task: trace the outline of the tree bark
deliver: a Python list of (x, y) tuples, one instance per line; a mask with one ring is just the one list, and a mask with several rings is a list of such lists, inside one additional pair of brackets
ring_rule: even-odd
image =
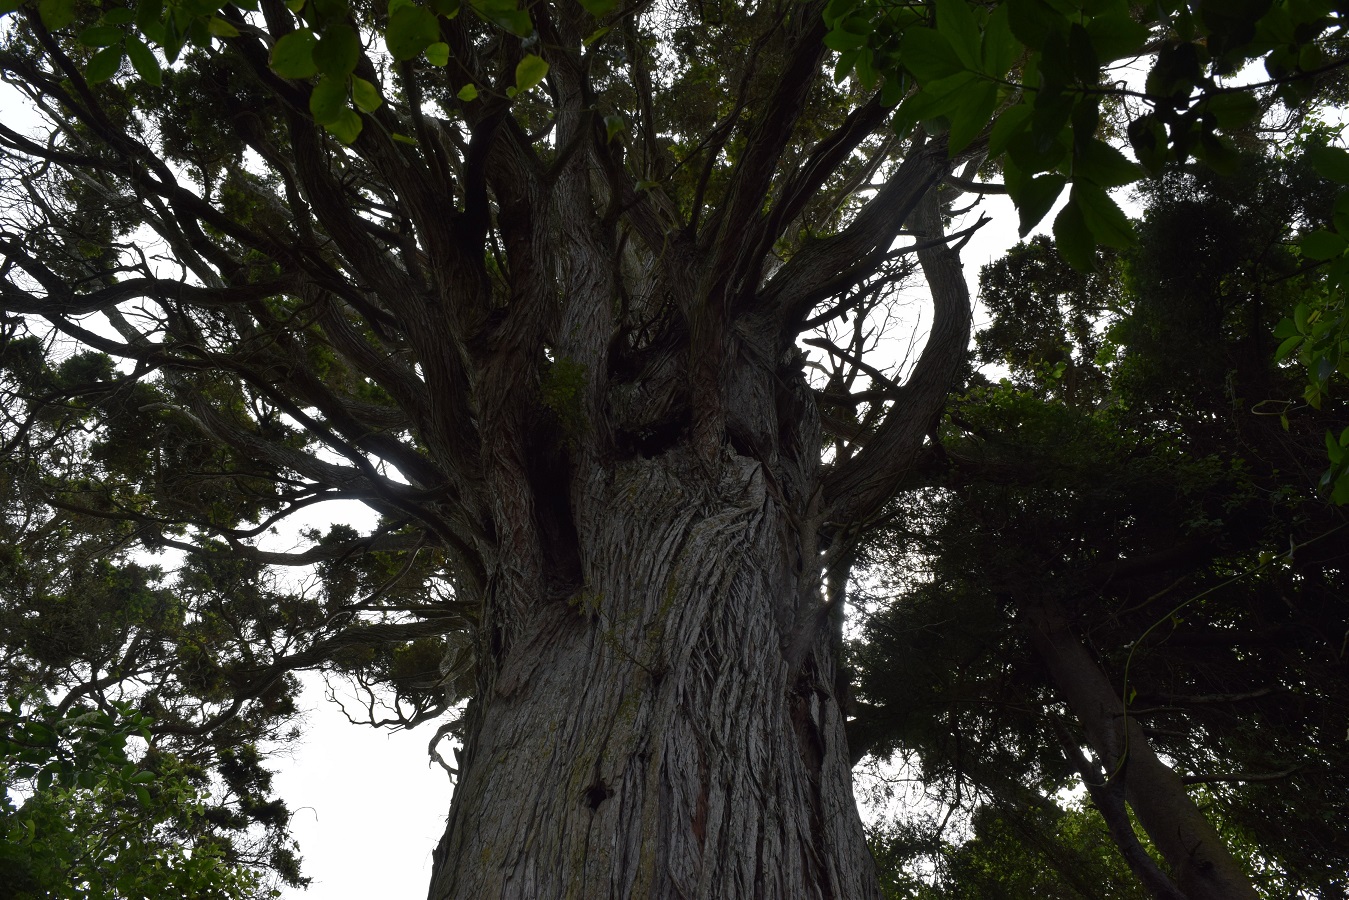
[(1051, 601), (1045, 600), (1023, 605), (1035, 649), (1049, 670), (1054, 684), (1082, 726), (1089, 744), (1106, 770), (1106, 777), (1123, 780), (1124, 798), (1171, 869), (1172, 879), (1189, 900), (1258, 900), (1250, 880), (1215, 829), (1190, 798), (1179, 775), (1156, 756), (1136, 719), (1131, 718), (1105, 672), (1072, 632), (1063, 610)]
[(656, 458), (631, 460), (593, 476), (578, 507), (585, 587), (566, 604), (543, 604), (531, 630), (511, 649), (494, 682), (476, 700), (478, 725), (468, 747), (444, 837), (435, 855), (431, 900), (502, 898), (879, 898), (876, 877), (855, 805), (827, 628), (820, 628), (800, 665), (791, 665), (792, 639), (802, 607), (821, 608), (817, 556), (764, 464), (729, 454), (713, 478), (692, 451), (676, 449)]

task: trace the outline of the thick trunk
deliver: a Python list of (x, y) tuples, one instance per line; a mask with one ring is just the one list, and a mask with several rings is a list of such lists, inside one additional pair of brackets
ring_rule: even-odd
[(491, 686), (481, 698), (445, 835), (436, 853), (431, 900), (502, 898), (876, 898), (880, 894), (854, 802), (827, 628), (817, 627), (802, 660), (794, 666), (793, 638), (810, 609), (822, 612), (816, 551), (765, 465), (742, 456), (725, 460), (714, 482), (691, 454), (674, 450), (660, 458), (630, 460), (578, 487), (577, 526), (586, 588), (568, 602), (540, 603), (531, 627), (509, 651)]
[(1257, 896), (1250, 881), (1217, 832), (1189, 796), (1179, 775), (1157, 757), (1137, 721), (1128, 715), (1109, 678), (1072, 631), (1061, 609), (1048, 602), (1025, 606), (1034, 646), (1050, 671), (1055, 686), (1081, 724), (1091, 748), (1106, 769), (1107, 777), (1123, 779), (1124, 797), (1171, 870), (1175, 882), (1188, 900), (1256, 900)]

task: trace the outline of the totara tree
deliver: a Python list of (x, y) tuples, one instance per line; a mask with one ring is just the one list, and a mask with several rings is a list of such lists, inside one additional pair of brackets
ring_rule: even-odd
[[(1203, 28), (1174, 35), (1165, 16), (1089, 33), (1058, 3), (1048, 29), (1100, 50), (1055, 83), (1070, 99), (1050, 117), (1027, 116), (1027, 97), (1051, 95), (1040, 39), (995, 5), (916, 4), (890, 26), (938, 37), (902, 53), (924, 84), (954, 60), (980, 69), (974, 113), (953, 115), (951, 90), (891, 121), (909, 76), (834, 45), (853, 20), (844, 3), (432, 2), (7, 0), (0, 72), (40, 123), (0, 122), (0, 295), (7, 465), (35, 501), (6, 548), (15, 571), (43, 571), (39, 549), (70, 533), (118, 565), (60, 571), (30, 602), (66, 620), (89, 598), (68, 589), (82, 576), (137, 572), (131, 549), (182, 555), (172, 583), (139, 572), (142, 590), (96, 595), (115, 606), (167, 589), (177, 602), (138, 608), (53, 646), (38, 632), (13, 651), (11, 672), (99, 705), (127, 696), (154, 719), (150, 741), (196, 753), (240, 800), (220, 825), (284, 825), (284, 812), (268, 803), (258, 750), (293, 711), (294, 671), (321, 667), (369, 689), (372, 722), (442, 722), (431, 746), (457, 781), (445, 835), (436, 853), (430, 897), (877, 897), (878, 885), (852, 798), (839, 658), (846, 578), (858, 546), (917, 466), (970, 342), (970, 304), (951, 228), (952, 202), (1005, 133), (987, 127), (999, 109), (1032, 146), (1046, 133), (1061, 150), (1009, 168), (1018, 202), (1044, 212), (1073, 169), (1072, 211), (1106, 242), (1128, 243), (1106, 191), (1141, 171), (1099, 138), (1099, 65), (1148, 46), (1208, 46)], [(909, 278), (922, 278), (927, 339), (911, 366), (877, 354)], [(306, 510), (336, 499), (365, 503), (377, 524), (270, 537)], [(1312, 3), (1301, 39), (1314, 46), (1336, 17)], [(1096, 238), (1072, 244), (1075, 260), (1088, 263)], [(1165, 144), (1189, 133), (1168, 119)]]
[[(67, 651), (45, 668), (95, 702), (121, 691), (162, 720), (163, 742), (202, 738), (245, 716), (285, 716), (289, 671), (324, 666), (397, 691), (394, 719), (409, 724), (450, 713), (456, 784), (447, 830), (436, 854), (431, 897), (877, 896), (876, 878), (852, 797), (837, 667), (843, 565), (862, 528), (893, 494), (930, 432), (969, 341), (970, 306), (960, 264), (943, 230), (942, 180), (959, 164), (939, 137), (895, 137), (881, 99), (826, 74), (822, 4), (555, 4), (512, 7), (264, 1), (258, 8), (42, 2), (7, 18), (0, 68), (41, 124), (2, 123), (6, 453), (43, 503), (13, 543), (20, 553), (73, 522), (119, 523), (94, 547), (185, 553), (173, 591), (186, 598), (167, 626), (139, 621)], [(880, 374), (869, 392), (849, 393), (870, 344), (863, 329), (839, 347), (833, 326), (893, 302), (897, 277), (920, 269), (928, 286), (930, 337), (901, 385)], [(299, 511), (333, 499), (360, 500), (380, 517), (373, 530), (305, 531), (288, 551), (265, 538)], [(812, 386), (799, 341), (808, 334), (834, 363), (832, 384)], [(844, 441), (825, 463), (821, 395)], [(310, 589), (268, 575), (286, 567), (317, 573)]]

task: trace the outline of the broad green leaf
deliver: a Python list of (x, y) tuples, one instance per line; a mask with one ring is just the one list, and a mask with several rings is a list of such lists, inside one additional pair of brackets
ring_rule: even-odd
[(1169, 141), (1165, 127), (1153, 114), (1146, 114), (1131, 122), (1128, 127), (1128, 135), (1135, 155), (1143, 166), (1152, 174), (1159, 174), (1169, 155)]
[(125, 37), (122, 29), (109, 25), (96, 25), (85, 29), (78, 35), (77, 40), (83, 45), (93, 47), (106, 47), (120, 42)]
[(1315, 146), (1307, 148), (1306, 155), (1313, 168), (1317, 173), (1330, 180), (1342, 184), (1349, 184), (1349, 152), (1339, 147), (1323, 146)]
[(126, 39), (126, 51), (129, 59), (138, 75), (146, 82), (156, 86), (162, 85), (162, 70), (157, 58), (151, 49), (139, 38), (133, 35)]
[(323, 123), (325, 129), (327, 130), (343, 143), (349, 145), (354, 142), (362, 130), (363, 124), (359, 115), (348, 107), (344, 106), (333, 120)]
[(1073, 169), (1073, 179), (1086, 179), (1104, 188), (1118, 187), (1135, 182), (1144, 174), (1141, 168), (1117, 149), (1106, 143), (1095, 138), (1089, 138), (1084, 142), (1079, 143), (1075, 150)]
[(1084, 221), (1097, 242), (1119, 249), (1124, 249), (1133, 245), (1136, 239), (1132, 225), (1125, 214), (1104, 189), (1090, 182), (1076, 182), (1073, 187), (1072, 195)]
[(1333, 225), (1338, 232), (1343, 235), (1349, 235), (1349, 191), (1342, 191), (1337, 194), (1333, 206)]
[(365, 112), (372, 112), (382, 105), (383, 99), (377, 87), (372, 83), (358, 76), (352, 76), (352, 98), (358, 108)]
[(601, 26), (584, 38), (582, 42), (584, 47), (590, 47), (605, 36), (612, 30), (611, 26)]
[(0, 0), (0, 16), (6, 15), (17, 11), (21, 5), (21, 0)]
[(139, 0), (136, 6), (135, 15), (135, 24), (148, 39), (163, 44), (163, 26), (161, 22), (163, 11), (163, 0)]
[(232, 23), (213, 15), (207, 22), (207, 26), (210, 34), (216, 37), (227, 38), (237, 37), (241, 34)]
[(1231, 131), (1242, 129), (1259, 120), (1262, 108), (1253, 93), (1246, 91), (1233, 91), (1214, 95), (1204, 104), (1204, 109), (1216, 117), (1218, 127)]
[(459, 90), (456, 95), (459, 100), (466, 102), (470, 102), (474, 100), (479, 96), (479, 92), (476, 86), (471, 83), (467, 83)]
[[(129, 8), (116, 8), (107, 11), (103, 16), (103, 22), (108, 25), (124, 26), (132, 23), (135, 19), (136, 14), (135, 11)], [(16, 8), (18, 3), (13, 0), (9, 0), (9, 2), (15, 2)]]
[(1019, 236), (1023, 238), (1029, 235), (1054, 205), (1067, 182), (1065, 177), (1055, 173), (1024, 179), (1009, 179), (1007, 183), (1009, 193), (1017, 208), (1020, 220)]
[(43, 23), (49, 30), (56, 30), (66, 27), (75, 20), (75, 0), (40, 0), (38, 7), (40, 16)]
[(1053, 230), (1057, 248), (1065, 260), (1076, 269), (1084, 271), (1094, 269), (1096, 242), (1076, 201), (1076, 191), (1055, 219)]
[(352, 27), (344, 23), (339, 23), (328, 27), (319, 38), (313, 49), (312, 58), (318, 72), (326, 75), (345, 76), (354, 71), (360, 58), (361, 48), (359, 37)]
[(625, 123), (623, 117), (619, 115), (609, 115), (604, 118), (604, 122), (606, 129), (606, 138), (608, 142), (612, 142), (623, 130)]
[(826, 47), (840, 53), (857, 50), (867, 45), (869, 36), (838, 28), (826, 33), (823, 41)]
[(976, 70), (980, 68), (980, 55), (981, 37), (979, 28), (970, 9), (965, 0), (935, 0), (936, 20), (937, 31), (949, 42), (956, 55), (965, 68)]
[(994, 158), (1002, 156), (1010, 140), (1018, 134), (1023, 132), (1029, 121), (1033, 111), (1030, 105), (1022, 103), (1008, 109), (999, 115), (990, 135), (989, 148), (989, 155)]
[(1149, 30), (1134, 20), (1127, 10), (1120, 10), (1091, 18), (1085, 25), (1086, 32), (1089, 36), (1097, 58), (1103, 63), (1137, 55), (1141, 52), (1149, 36)]
[(534, 54), (528, 54), (516, 65), (515, 76), (515, 87), (518, 94), (529, 90), (540, 83), (546, 75), (549, 69), (549, 64), (540, 57)]
[(1327, 230), (1318, 230), (1306, 235), (1299, 241), (1299, 248), (1303, 256), (1309, 259), (1319, 261), (1335, 258), (1344, 254), (1345, 250), (1349, 245), (1343, 236)]
[(993, 82), (981, 80), (972, 86), (964, 95), (961, 103), (955, 111), (949, 114), (950, 128), (948, 139), (948, 152), (953, 156), (967, 146), (987, 128), (995, 108), (997, 96), (997, 87)]
[(417, 146), (417, 141), (410, 136), (397, 132), (393, 132), (391, 135), (394, 141), (413, 146)]
[(272, 50), (270, 64), (272, 70), (282, 77), (293, 79), (308, 79), (318, 72), (313, 56), (317, 41), (313, 33), (306, 29), (301, 29), (283, 36), (277, 41)]
[(982, 71), (990, 77), (999, 80), (1005, 79), (1011, 67), (1021, 50), (1021, 45), (1010, 28), (1010, 13), (1006, 3), (998, 6), (990, 16), (986, 25), (983, 38), (983, 60)]
[(430, 0), (431, 8), (438, 14), (443, 16), (447, 19), (452, 19), (456, 17), (460, 11), (461, 7), (460, 0)]
[(476, 13), (486, 20), (519, 37), (528, 37), (534, 30), (533, 23), (527, 11), (516, 8), (516, 0), (471, 0), (471, 4)]
[(99, 83), (110, 79), (118, 72), (124, 53), (122, 46), (117, 45), (104, 48), (93, 55), (90, 59), (86, 69), (86, 76), (91, 83)]
[(433, 65), (441, 67), (448, 65), (450, 54), (450, 49), (448, 44), (444, 42), (438, 41), (429, 45), (424, 52), (426, 59)]
[(1010, 27), (1015, 37), (1028, 47), (1035, 50), (1042, 50), (1052, 35), (1065, 32), (1068, 26), (1068, 21), (1065, 15), (1055, 10), (1041, 0), (1007, 0)]
[(324, 76), (318, 81), (311, 94), (309, 104), (310, 111), (316, 121), (324, 125), (334, 122), (347, 107), (347, 86), (345, 78), (329, 76)]
[(388, 26), (385, 33), (385, 41), (391, 55), (398, 61), (411, 59), (419, 54), (426, 48), (440, 39), (439, 24), (435, 14), (424, 7), (405, 5), (390, 13)]
[(946, 37), (931, 29), (919, 27), (907, 29), (902, 38), (900, 59), (903, 66), (923, 85), (964, 71), (965, 67)]

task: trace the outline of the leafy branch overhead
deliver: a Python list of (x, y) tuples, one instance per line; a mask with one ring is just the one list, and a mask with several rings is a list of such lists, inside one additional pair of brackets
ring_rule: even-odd
[[(948, 130), (952, 153), (980, 138), (1001, 168), (1007, 190), (1019, 211), (1022, 237), (1030, 233), (1067, 189), (1069, 198), (1053, 222), (1060, 251), (1075, 267), (1090, 267), (1096, 245), (1123, 249), (1133, 242), (1132, 228), (1108, 192), (1193, 158), (1223, 173), (1238, 164), (1234, 144), (1275, 100), (1295, 110), (1316, 91), (1319, 83), (1349, 62), (1344, 50), (1345, 25), (1338, 2), (1261, 0), (1226, 3), (1162, 2), (1136, 5), (1125, 0), (1009, 0), (997, 3), (938, 0), (928, 3), (896, 3), (889, 0), (831, 0), (825, 14), (830, 30), (825, 42), (839, 53), (835, 78), (854, 74), (898, 108), (893, 125), (902, 134), (918, 123)], [(1128, 136), (1137, 164), (1103, 138), (1104, 119), (1124, 104)], [(1252, 77), (1249, 64), (1259, 60), (1265, 71)]]

